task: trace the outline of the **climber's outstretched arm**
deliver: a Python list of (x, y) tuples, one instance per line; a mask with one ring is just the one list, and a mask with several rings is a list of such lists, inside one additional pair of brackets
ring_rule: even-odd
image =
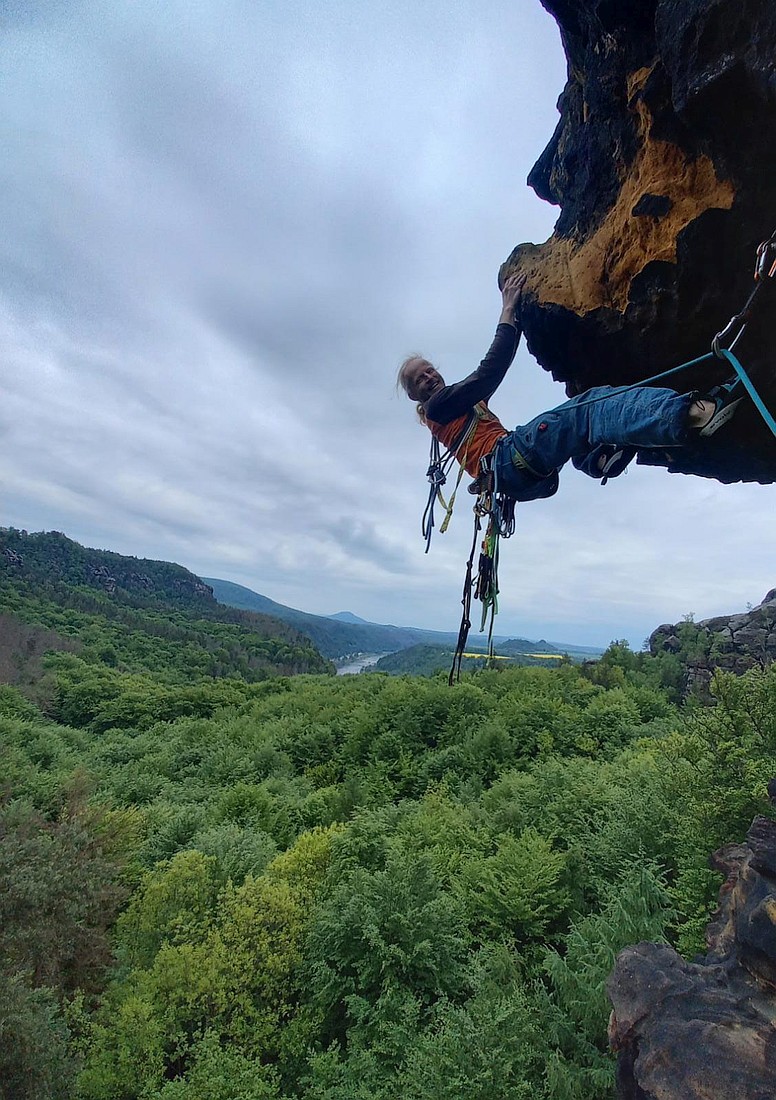
[(425, 404), (425, 414), (428, 419), (440, 424), (445, 424), (467, 413), (477, 402), (489, 399), (502, 381), (514, 358), (521, 334), (519, 316), (521, 300), (525, 279), (525, 275), (512, 275), (505, 282), (502, 292), (502, 310), (494, 339), (489, 350), (477, 369), (461, 381), (440, 390)]

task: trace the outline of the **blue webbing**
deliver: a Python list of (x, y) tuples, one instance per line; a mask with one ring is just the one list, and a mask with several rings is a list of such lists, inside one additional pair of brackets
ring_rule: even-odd
[[(757, 390), (740, 361), (729, 349), (720, 348), (718, 356), (712, 352), (630, 385), (622, 387), (613, 387), (606, 393), (597, 397), (578, 402), (577, 407), (583, 406), (605, 400), (618, 394), (625, 393), (637, 388), (643, 387), (691, 367), (696, 366), (708, 360), (712, 360), (721, 356), (728, 360), (738, 376), (771, 432), (776, 438), (776, 421), (764, 403)], [(550, 411), (562, 411), (562, 405)]]
[[(613, 387), (605, 394), (583, 401), (577, 402), (577, 407), (581, 407), (604, 400), (608, 399), (618, 394), (625, 393), (638, 388), (645, 387), (654, 382), (670, 376), (688, 368), (698, 365), (708, 360), (712, 360), (717, 357), (711, 352), (702, 356), (660, 373), (626, 386), (620, 387)], [(562, 410), (562, 405), (548, 411), (554, 412)]]
[(767, 408), (744, 368), (736, 356), (728, 349), (720, 348), (720, 354), (730, 362), (762, 417), (772, 432), (776, 437), (776, 421)]

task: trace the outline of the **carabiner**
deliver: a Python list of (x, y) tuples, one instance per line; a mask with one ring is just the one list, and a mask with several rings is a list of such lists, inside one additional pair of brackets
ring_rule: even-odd
[(757, 251), (757, 256), (754, 279), (760, 281), (766, 278), (772, 278), (776, 272), (776, 241), (771, 239), (761, 243)]
[(724, 328), (713, 337), (711, 348), (715, 356), (719, 358), (724, 358), (722, 343), (732, 332), (737, 324), (739, 327), (734, 339), (730, 342), (730, 346), (736, 343), (745, 326), (746, 322), (741, 320), (741, 314), (735, 314)]

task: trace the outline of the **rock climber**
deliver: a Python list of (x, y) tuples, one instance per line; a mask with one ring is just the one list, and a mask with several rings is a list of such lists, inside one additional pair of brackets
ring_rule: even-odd
[(552, 496), (558, 490), (560, 469), (568, 461), (593, 478), (604, 479), (619, 475), (640, 450), (681, 448), (697, 438), (711, 436), (733, 416), (744, 394), (738, 382), (722, 385), (701, 396), (698, 392), (680, 394), (668, 388), (639, 387), (621, 390), (616, 387), (594, 387), (509, 432), (486, 404), (502, 381), (515, 356), (522, 329), (519, 319), (525, 276), (512, 273), (503, 284), (501, 314), (492, 345), (477, 369), (461, 381), (448, 386), (437, 369), (425, 357), (414, 353), (402, 362), (396, 381), (416, 404), (419, 417), (444, 448), (453, 452), (466, 471), (476, 479), (489, 472), (494, 473), (498, 490), (521, 502)]

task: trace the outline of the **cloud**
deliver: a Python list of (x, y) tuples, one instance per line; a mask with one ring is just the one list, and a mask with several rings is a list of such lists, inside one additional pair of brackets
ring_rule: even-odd
[[(556, 28), (539, 4), (441, 4), (324, 2), (120, 3), (107, 6), (53, 4), (11, 11), (4, 60), (2, 238), (0, 445), (4, 522), (29, 529), (56, 528), (83, 542), (141, 556), (176, 560), (202, 574), (233, 579), (285, 603), (319, 613), (348, 608), (370, 619), (455, 630), (470, 535), (469, 500), (460, 501), (452, 530), (425, 555), (419, 527), (426, 494), (427, 435), (392, 386), (397, 365), (410, 350), (423, 349), (451, 379), (469, 373), (488, 347), (499, 309), (497, 267), (518, 240), (545, 238), (555, 217), (522, 182), (554, 128), (565, 68)], [(558, 498), (519, 509), (518, 532), (502, 554), (502, 631), (604, 642), (614, 635), (641, 638), (659, 619), (735, 609), (769, 589), (770, 522), (759, 487), (721, 487), (641, 469), (604, 489), (568, 470)], [(564, 397), (522, 349), (495, 402), (509, 427)]]

